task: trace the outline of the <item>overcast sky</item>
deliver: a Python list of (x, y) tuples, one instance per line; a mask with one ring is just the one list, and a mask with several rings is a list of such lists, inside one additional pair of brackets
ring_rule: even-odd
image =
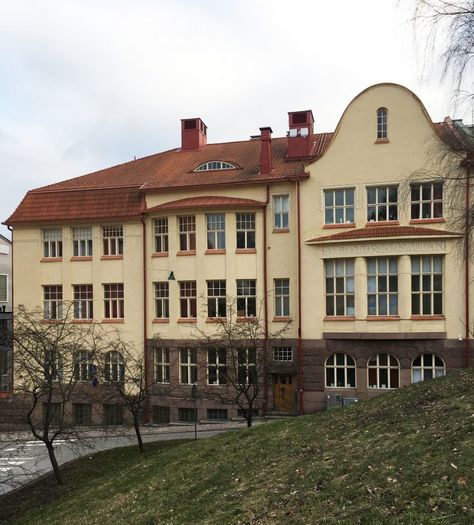
[[(262, 126), (271, 126), (276, 137), (286, 133), (288, 111), (313, 109), (316, 132), (333, 131), (347, 104), (362, 90), (377, 82), (395, 82), (407, 86), (421, 98), (434, 122), (450, 114), (449, 89), (429, 63), (430, 76), (422, 75), (422, 63), (416, 49), (409, 9), (412, 0), (399, 4), (394, 0), (285, 1), (279, 0), (0, 0), (0, 220), (7, 218), (30, 189), (178, 146), (180, 142), (179, 118), (201, 117), (208, 126), (208, 140), (214, 142), (246, 139)], [(1, 225), (0, 233), (9, 234)]]

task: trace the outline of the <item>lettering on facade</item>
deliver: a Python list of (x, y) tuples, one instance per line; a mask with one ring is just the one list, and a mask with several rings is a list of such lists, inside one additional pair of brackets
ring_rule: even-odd
[(443, 253), (447, 253), (446, 240), (424, 240), (422, 241), (388, 241), (381, 242), (340, 245), (323, 246), (323, 258), (346, 257), (361, 257), (385, 255), (390, 255), (417, 254), (424, 253), (428, 254)]

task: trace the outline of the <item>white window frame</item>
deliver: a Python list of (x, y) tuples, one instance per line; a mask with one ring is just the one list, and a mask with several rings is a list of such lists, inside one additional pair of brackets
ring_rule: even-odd
[(256, 213), (236, 213), (236, 246), (238, 250), (245, 249), (243, 250), (256, 249)]
[[(324, 260), (325, 272), (326, 317), (351, 317), (355, 316), (355, 259), (351, 258), (328, 259)], [(343, 310), (340, 309), (341, 296), (343, 299)], [(332, 313), (329, 307), (332, 302)]]
[(161, 217), (153, 220), (154, 226), (154, 249), (155, 253), (168, 253), (169, 247), (169, 240), (168, 217)]
[(104, 303), (104, 319), (124, 319), (124, 287), (123, 283), (103, 283)]
[(83, 319), (93, 319), (93, 284), (83, 284), (81, 285), (73, 285), (73, 313), (74, 319), (78, 320)]
[(237, 317), (252, 318), (257, 316), (256, 293), (256, 279), (236, 279), (237, 299)]
[(123, 256), (124, 236), (124, 229), (122, 224), (117, 224), (113, 225), (102, 226), (103, 254), (105, 256)]
[[(443, 183), (438, 181), (432, 181), (434, 182), (413, 183), (410, 185), (411, 207), (411, 212), (410, 216), (411, 220), (442, 220), (444, 211), (444, 190)], [(441, 193), (441, 197), (435, 195), (438, 189)], [(424, 195), (425, 190), (429, 191), (429, 196)], [(415, 194), (416, 191), (418, 195)]]
[[(207, 385), (223, 385), (227, 384), (227, 353), (225, 348), (214, 348), (208, 349), (207, 356)], [(211, 382), (210, 378), (211, 374), (211, 369), (214, 370), (215, 381)], [(213, 356), (210, 354), (213, 353)]]
[(62, 228), (46, 228), (42, 229), (43, 249), (43, 257), (50, 259), (61, 259), (63, 255), (62, 236)]
[[(226, 318), (227, 312), (226, 283), (226, 279), (221, 280), (207, 280), (207, 312), (208, 318)], [(216, 316), (211, 314), (215, 312)]]
[(180, 252), (196, 252), (196, 220), (195, 215), (187, 215), (185, 216), (180, 216), (176, 219), (178, 219), (179, 247)]
[(225, 250), (226, 246), (225, 215), (224, 213), (220, 213), (216, 214), (206, 214), (207, 236), (207, 250)]
[[(388, 353), (381, 352), (371, 357), (367, 363), (367, 385), (369, 389), (395, 389), (400, 387), (400, 364), (398, 359), (394, 356)], [(371, 377), (371, 371), (375, 371), (375, 384), (371, 384), (370, 375)], [(396, 371), (396, 380), (394, 381), (392, 377), (392, 371)], [(382, 379), (384, 375), (386, 379)], [(381, 382), (385, 380), (385, 384)]]
[[(367, 316), (398, 316), (398, 257), (370, 257), (366, 258), (367, 270)], [(375, 304), (371, 307), (371, 297)]]
[[(367, 214), (367, 222), (394, 222), (398, 221), (398, 185), (393, 184), (389, 185), (366, 186)], [(372, 212), (374, 215), (370, 216)], [(393, 194), (395, 189), (395, 195)]]
[(179, 289), (180, 311), (180, 318), (185, 319), (197, 319), (197, 290), (196, 281), (179, 281)]
[(104, 359), (104, 380), (107, 382), (125, 382), (125, 365), (124, 361), (123, 356), (120, 352), (114, 350), (106, 353)]
[(254, 385), (258, 382), (257, 371), (257, 358), (258, 360), (257, 350), (254, 348), (240, 348), (237, 350), (238, 364), (238, 383), (242, 385)]
[[(324, 225), (351, 224), (355, 223), (355, 187), (345, 187), (343, 188), (332, 188), (323, 190), (324, 218)], [(329, 216), (329, 212), (331, 212), (332, 218), (328, 220)], [(352, 197), (348, 198), (350, 194), (349, 192), (352, 192)], [(342, 201), (338, 198), (342, 194)]]
[(204, 171), (227, 170), (230, 169), (238, 169), (233, 164), (223, 161), (210, 161), (200, 165), (196, 168), (194, 170), (195, 172)]
[(293, 360), (293, 348), (291, 347), (273, 347), (273, 361), (284, 362), (292, 362)]
[(91, 257), (93, 254), (93, 245), (92, 226), (87, 226), (85, 227), (72, 227), (73, 247), (73, 257)]
[[(432, 353), (425, 353), (419, 355), (413, 360), (411, 368), (412, 372), (412, 383), (415, 383), (446, 375), (446, 365), (443, 359), (439, 355)], [(425, 362), (429, 356), (431, 360), (431, 365)], [(419, 360), (420, 364), (414, 365)], [(428, 375), (431, 377), (426, 377)]]
[(377, 114), (377, 131), (376, 136), (377, 140), (384, 140), (388, 139), (388, 111), (386, 107), (382, 107), (377, 109), (376, 116)]
[(198, 379), (197, 348), (180, 348), (179, 351), (179, 382), (183, 384), (193, 384), (197, 383)]
[[(412, 315), (443, 315), (443, 290), (444, 286), (443, 279), (443, 256), (439, 255), (425, 255), (421, 256), (411, 256), (411, 293)], [(425, 298), (429, 298), (429, 308), (425, 308)], [(414, 286), (417, 278), (418, 286)]]
[(155, 294), (155, 319), (169, 319), (169, 283), (166, 281), (154, 282)]
[(273, 195), (273, 209), (274, 221), (273, 226), (275, 230), (282, 230), (287, 231), (289, 228), (289, 194), (284, 194), (280, 195)]
[(43, 285), (43, 303), (44, 319), (49, 320), (59, 320), (63, 319), (63, 289), (62, 285)]
[(84, 351), (80, 351), (75, 354), (74, 359), (74, 376), (76, 381), (81, 382), (90, 382), (97, 373), (97, 367), (93, 358), (90, 352)]
[(290, 317), (290, 279), (286, 278), (280, 278), (278, 279), (274, 279), (274, 297), (275, 301), (274, 305), (275, 311), (275, 317)]
[(166, 384), (170, 383), (170, 352), (169, 348), (159, 347), (161, 348), (153, 348), (153, 354), (154, 378), (156, 383)]
[[(340, 352), (336, 352), (327, 357), (324, 367), (325, 371), (325, 384), (326, 388), (334, 388), (338, 389), (347, 388), (354, 389), (357, 385), (357, 368), (355, 359), (349, 354)], [(329, 377), (328, 373), (329, 369), (333, 371), (333, 375), (334, 383), (330, 384), (328, 377)], [(338, 386), (338, 380), (341, 375), (337, 373), (341, 370), (343, 371), (343, 381)], [(350, 383), (349, 370), (353, 371), (353, 384)], [(343, 356), (343, 363), (338, 363), (338, 356)], [(332, 358), (333, 363), (329, 363)]]

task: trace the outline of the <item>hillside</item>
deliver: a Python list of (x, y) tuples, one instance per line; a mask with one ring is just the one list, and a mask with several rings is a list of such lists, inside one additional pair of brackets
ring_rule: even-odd
[[(111, 524), (115, 525), (190, 524), (288, 524), (355, 525), (360, 524), (447, 525), (474, 524), (474, 371), (462, 371), (447, 377), (408, 387), (367, 402), (321, 414), (302, 417), (226, 434), (205, 441), (150, 444), (145, 457), (139, 458), (135, 448), (110, 451), (70, 464), (65, 471), (66, 487), (57, 492), (46, 485), (28, 491), (28, 498), (16, 502), (26, 513), (7, 523), (24, 524)], [(6, 510), (14, 501), (0, 499), (0, 508)]]

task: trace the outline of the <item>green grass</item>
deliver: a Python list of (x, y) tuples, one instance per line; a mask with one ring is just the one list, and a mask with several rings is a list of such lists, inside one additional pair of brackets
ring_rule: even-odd
[(297, 418), (225, 434), (204, 441), (166, 442), (147, 445), (147, 453), (141, 458), (135, 448), (117, 449), (82, 459), (64, 467), (65, 487), (60, 489), (45, 481), (18, 494), (0, 500), (0, 515), (16, 504), (20, 509), (7, 523), (22, 524), (111, 524), (115, 525), (192, 524), (238, 524), (405, 525), (474, 524), (474, 371), (462, 371), (447, 377), (408, 387), (363, 403), (325, 413)]

